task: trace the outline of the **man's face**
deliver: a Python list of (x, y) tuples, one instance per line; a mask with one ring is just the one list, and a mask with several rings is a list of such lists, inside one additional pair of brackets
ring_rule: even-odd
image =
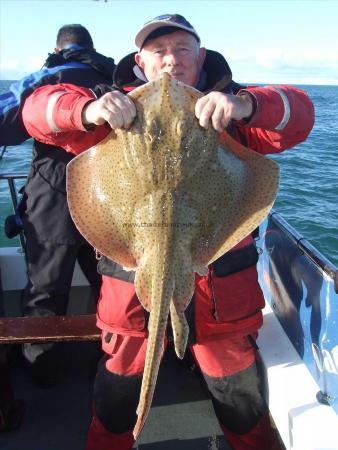
[(198, 82), (199, 76), (205, 57), (205, 48), (200, 48), (196, 39), (190, 34), (184, 31), (178, 31), (173, 33), (155, 38), (146, 43), (140, 52), (135, 55), (135, 61), (143, 70), (145, 75), (149, 81), (154, 81), (164, 72), (169, 73), (172, 77), (189, 85), (193, 86)]

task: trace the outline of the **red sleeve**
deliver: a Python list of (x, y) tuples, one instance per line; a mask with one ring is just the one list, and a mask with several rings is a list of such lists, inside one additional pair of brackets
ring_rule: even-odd
[[(256, 112), (247, 125), (242, 122), (234, 122), (233, 134), (235, 138), (249, 147), (263, 154), (276, 153), (292, 147), (305, 140), (313, 127), (314, 119), (314, 109), (311, 101), (304, 91), (288, 86), (264, 87), (247, 88), (248, 92), (255, 97), (257, 105)], [(111, 130), (108, 124), (95, 127), (90, 132), (82, 126), (81, 116), (82, 110), (86, 103), (95, 99), (93, 92), (89, 89), (66, 84), (39, 87), (26, 101), (23, 110), (23, 118), (26, 129), (31, 136), (41, 142), (62, 147), (67, 151), (77, 154), (89, 148), (99, 142), (107, 136)]]
[(62, 147), (68, 152), (78, 154), (94, 145), (103, 139), (111, 130), (108, 125), (98, 126), (89, 131), (83, 126), (81, 118), (82, 110), (85, 104), (96, 98), (93, 92), (89, 89), (67, 84), (58, 84), (40, 87), (32, 93), (25, 102), (22, 113), (25, 126), (29, 134), (34, 138), (41, 142)]
[(309, 134), (314, 124), (314, 107), (308, 95), (303, 91), (291, 86), (280, 85), (278, 86), (256, 87), (246, 89), (249, 93), (255, 97), (257, 106), (255, 113), (248, 124), (242, 122), (234, 122), (234, 137), (241, 142), (260, 153), (264, 154), (281, 152), (298, 144), (305, 140)]

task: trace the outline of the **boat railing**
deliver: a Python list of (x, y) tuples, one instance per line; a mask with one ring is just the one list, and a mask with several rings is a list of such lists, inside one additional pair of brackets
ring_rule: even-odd
[(321, 253), (305, 238), (294, 229), (280, 214), (273, 210), (269, 215), (269, 218), (274, 222), (276, 226), (283, 230), (289, 237), (297, 247), (300, 253), (304, 254), (308, 258), (318, 267), (329, 276), (332, 280), (334, 284), (334, 288), (336, 293), (338, 293), (338, 270), (336, 266), (331, 262)]
[[(12, 206), (14, 211), (16, 211), (18, 206), (19, 201), (18, 196), (18, 190), (16, 184), (18, 180), (26, 179), (27, 178), (27, 174), (21, 173), (0, 173), (0, 180), (6, 180), (8, 184), (8, 189), (9, 189)], [(24, 250), (25, 246), (25, 241), (23, 232), (22, 231), (19, 235), (20, 243), (22, 250)]]

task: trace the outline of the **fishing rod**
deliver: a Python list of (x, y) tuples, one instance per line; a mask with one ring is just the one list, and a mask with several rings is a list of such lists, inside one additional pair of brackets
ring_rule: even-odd
[(2, 149), (0, 157), (0, 161), (2, 160), (7, 149), (7, 147), (5, 144)]

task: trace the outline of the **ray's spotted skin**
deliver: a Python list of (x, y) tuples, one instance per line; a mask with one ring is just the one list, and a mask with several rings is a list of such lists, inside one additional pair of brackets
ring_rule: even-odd
[(68, 200), (73, 220), (82, 234), (99, 252), (127, 268), (135, 270), (135, 286), (137, 295), (144, 308), (150, 312), (146, 359), (134, 433), (135, 440), (143, 427), (151, 405), (164, 345), (165, 335), (169, 313), (173, 329), (176, 354), (183, 358), (189, 332), (184, 312), (194, 293), (194, 272), (204, 273), (207, 266), (231, 248), (255, 229), (267, 215), (273, 204), (278, 187), (279, 173), (276, 163), (242, 146), (225, 133), (219, 136), (210, 126), (207, 130), (200, 127), (194, 113), (195, 102), (204, 94), (164, 74), (158, 80), (145, 84), (128, 94), (136, 105), (137, 116), (129, 130), (113, 130), (105, 140), (77, 157), (68, 165), (67, 184)]

